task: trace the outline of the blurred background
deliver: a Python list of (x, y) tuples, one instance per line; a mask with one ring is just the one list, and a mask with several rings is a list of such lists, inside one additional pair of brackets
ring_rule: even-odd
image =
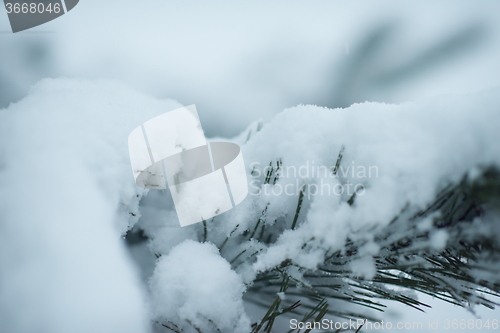
[(228, 1), (110, 0), (91, 1), (81, 0), (75, 9), (56, 20), (27, 31), (13, 34), (4, 9), (0, 15), (0, 107), (5, 107), (26, 95), (30, 86), (45, 77), (77, 77), (118, 79), (154, 97), (175, 99), (184, 104), (197, 104), (201, 119), (208, 136), (234, 136), (258, 118), (267, 121), (285, 108), (301, 104), (313, 104), (331, 107), (344, 107), (356, 102), (373, 101), (397, 103), (440, 94), (470, 92), (497, 85), (500, 81), (500, 42), (499, 1), (416, 1), (411, 3), (396, 1), (262, 1), (232, 2)]
[[(235, 136), (256, 120), (268, 121), (283, 109), (301, 104), (313, 104), (335, 108), (366, 101), (398, 103), (444, 94), (472, 92), (500, 85), (500, 1), (485, 0), (467, 1), (342, 1), (242, 1), (99, 0), (82, 0), (71, 12), (51, 22), (27, 31), (12, 34), (5, 9), (0, 10), (0, 109), (25, 97), (31, 86), (42, 78), (72, 77), (117, 79), (153, 97), (174, 99), (185, 105), (196, 104), (207, 136)], [(428, 321), (446, 318), (473, 318), (465, 310), (423, 298), (438, 308), (428, 316), (406, 308), (402, 319)], [(483, 310), (479, 313), (486, 318), (498, 318), (498, 311)], [(388, 312), (389, 317), (398, 316), (398, 308)]]

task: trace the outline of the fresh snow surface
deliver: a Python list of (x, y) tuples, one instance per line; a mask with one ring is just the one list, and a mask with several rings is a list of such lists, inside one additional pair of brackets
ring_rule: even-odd
[(138, 214), (137, 206), (142, 192), (132, 181), (126, 143), (129, 132), (142, 122), (154, 116), (179, 107), (176, 102), (155, 100), (114, 82), (69, 80), (44, 80), (34, 87), (28, 97), (0, 112), (0, 332), (78, 333), (101, 332), (140, 333), (149, 331), (143, 293), (139, 280), (120, 237), (136, 219), (130, 213)]
[[(368, 278), (374, 275), (373, 256), (377, 254), (378, 245), (371, 241), (370, 228), (382, 228), (409, 203), (413, 213), (424, 208), (446, 184), (456, 182), (482, 165), (500, 165), (500, 89), (494, 89), (471, 95), (447, 96), (398, 105), (375, 103), (356, 104), (346, 109), (329, 109), (307, 105), (287, 109), (257, 132), (254, 126), (234, 140), (242, 146), (251, 192), (245, 202), (206, 225), (209, 239), (218, 245), (239, 225), (221, 253), (210, 243), (202, 243), (204, 232), (202, 223), (186, 228), (175, 228), (177, 218), (170, 201), (152, 200), (143, 212), (140, 206), (164, 192), (145, 191), (135, 186), (128, 157), (127, 136), (138, 124), (180, 106), (177, 102), (150, 98), (116, 82), (59, 79), (42, 81), (33, 88), (27, 97), (0, 112), (0, 332), (149, 332), (149, 322), (161, 319), (180, 321), (209, 329), (214, 323), (222, 332), (245, 331), (250, 323), (243, 309), (242, 293), (258, 273), (271, 268), (291, 257), (300, 266), (314, 269), (327, 252), (342, 249), (347, 237), (369, 241), (360, 250), (360, 260), (352, 263), (351, 269)], [(137, 223), (142, 212), (143, 216), (138, 224), (151, 239), (149, 249), (160, 257), (145, 293), (120, 237)], [(284, 231), (275, 244), (267, 247), (254, 240), (239, 244), (234, 239), (246, 230), (252, 230), (264, 210), (268, 221), (291, 220), (294, 216), (299, 192), (304, 185), (305, 191), (303, 207), (295, 230)], [(266, 166), (279, 160), (284, 164), (276, 184), (263, 184)], [(246, 248), (260, 253), (232, 269), (228, 262)], [(363, 184), (364, 190), (351, 206), (346, 203), (355, 184)], [(438, 249), (446, 245), (447, 235), (435, 232), (430, 243)], [(343, 146), (344, 152), (338, 176), (333, 178), (330, 173)], [(320, 195), (322, 190), (343, 190), (343, 194)], [(494, 227), (483, 232), (500, 234)]]
[(155, 272), (150, 281), (150, 286), (153, 291), (151, 308), (153, 317), (166, 320), (166, 325), (171, 325), (168, 321), (176, 323), (184, 322), (186, 327), (192, 326), (199, 327), (204, 327), (213, 325), (225, 332), (250, 332), (250, 321), (244, 311), (242, 298), (245, 288), (240, 275), (235, 272), (227, 261), (221, 257), (217, 248), (213, 244), (196, 242), (191, 240), (186, 240), (171, 250), (168, 256), (160, 258), (157, 263)]
[[(364, 235), (358, 231), (377, 225), (384, 226), (409, 202), (413, 211), (421, 209), (434, 200), (438, 190), (448, 184), (457, 182), (468, 172), (481, 165), (500, 164), (500, 115), (500, 89), (494, 89), (477, 94), (462, 96), (445, 96), (417, 102), (392, 105), (377, 103), (355, 104), (348, 108), (331, 110), (314, 106), (300, 106), (286, 110), (277, 116), (245, 145), (242, 153), (249, 164), (259, 161), (261, 168), (278, 158), (282, 158), (284, 169), (289, 165), (299, 167), (309, 165), (334, 166), (342, 145), (346, 148), (338, 178), (324, 177), (324, 172), (303, 182), (317, 185), (320, 194), (322, 184), (343, 183), (345, 195), (348, 191), (347, 182), (351, 182), (351, 192), (354, 184), (363, 184), (366, 189), (362, 195), (358, 195), (353, 206), (348, 205), (344, 196), (312, 195), (317, 190), (314, 186), (305, 191), (306, 195), (311, 194), (310, 207), (299, 230), (285, 232), (275, 245), (260, 255), (253, 267), (254, 272), (266, 270), (288, 258), (305, 267), (314, 267), (321, 261), (326, 250), (341, 249), (345, 239), (352, 236), (370, 238), (370, 233)], [(283, 195), (275, 196), (271, 190), (269, 195), (254, 197), (251, 205), (261, 207), (269, 203), (267, 214), (276, 218), (285, 214), (294, 215), (297, 200), (283, 201)], [(262, 211), (237, 209), (230, 212), (223, 228), (231, 229), (235, 225), (255, 221), (254, 216)], [(286, 183), (296, 183), (293, 172), (289, 172), (288, 177), (280, 179), (283, 190)], [(301, 251), (301, 244), (314, 237), (314, 245), (307, 251)], [(442, 246), (443, 236), (439, 235), (433, 240), (436, 246)], [(316, 168), (308, 167), (310, 176)], [(372, 270), (368, 264), (366, 274)]]

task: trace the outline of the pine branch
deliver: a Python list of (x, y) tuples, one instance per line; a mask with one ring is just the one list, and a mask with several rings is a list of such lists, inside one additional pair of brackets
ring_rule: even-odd
[[(314, 271), (303, 270), (303, 275), (311, 287), (307, 290), (297, 283), (289, 282), (287, 295), (316, 302), (313, 306), (303, 303), (301, 309), (316, 311), (320, 302), (344, 301), (380, 311), (384, 311), (385, 305), (371, 300), (375, 299), (396, 301), (421, 311), (429, 306), (411, 297), (395, 292), (393, 287), (404, 288), (429, 295), (458, 306), (467, 307), (472, 303), (492, 308), (498, 304), (486, 296), (500, 297), (500, 281), (488, 281), (477, 279), (473, 273), (480, 272), (500, 273), (483, 262), (488, 260), (499, 261), (500, 250), (496, 241), (473, 232), (475, 227), (472, 223), (475, 217), (482, 215), (485, 205), (497, 204), (500, 191), (496, 191), (500, 182), (499, 172), (486, 168), (482, 177), (472, 183), (466, 176), (459, 184), (448, 187), (438, 194), (435, 201), (424, 210), (410, 216), (406, 207), (390, 222), (389, 226), (376, 232), (375, 240), (381, 247), (380, 254), (374, 258), (377, 272), (374, 278), (368, 281), (354, 275), (348, 268), (350, 262), (359, 258), (358, 249), (364, 245), (363, 241), (347, 240), (345, 250), (336, 252), (326, 257), (324, 263)], [(418, 230), (417, 223), (437, 212), (441, 213), (434, 218), (435, 228), (446, 230), (450, 238), (448, 245), (443, 251), (436, 252), (429, 244), (429, 232)], [(297, 267), (291, 259), (272, 270), (263, 273), (256, 279), (248, 294), (271, 295), (277, 286), (275, 272), (290, 266)], [(366, 314), (329, 310), (324, 313), (343, 318), (366, 318)], [(296, 220), (301, 205), (300, 198), (294, 220)], [(490, 196), (483, 196), (485, 186)]]

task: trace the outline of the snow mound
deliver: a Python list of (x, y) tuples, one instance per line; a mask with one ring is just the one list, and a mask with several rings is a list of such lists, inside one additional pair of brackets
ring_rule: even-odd
[[(297, 206), (298, 189), (304, 186), (304, 205), (295, 230), (286, 230), (275, 243), (260, 253), (252, 269), (255, 273), (267, 270), (290, 258), (303, 267), (314, 268), (322, 261), (327, 251), (342, 250), (347, 238), (365, 238), (369, 242), (375, 228), (383, 228), (409, 204), (409, 211), (418, 212), (434, 201), (437, 193), (446, 185), (456, 183), (479, 166), (500, 165), (499, 126), (500, 88), (479, 93), (459, 96), (444, 96), (398, 105), (375, 103), (356, 104), (344, 109), (330, 109), (307, 105), (286, 109), (250, 139), (242, 149), (249, 171), (250, 187), (255, 191), (246, 203), (248, 207), (238, 207), (223, 218), (223, 222), (217, 222), (225, 232), (240, 223), (240, 230), (252, 230), (264, 210), (267, 221), (286, 219), (289, 227)], [(275, 172), (269, 185), (264, 180), (270, 162), (275, 169), (278, 159), (281, 163), (280, 175), (274, 185)], [(343, 156), (336, 177), (332, 172), (341, 151)], [(373, 265), (360, 265), (366, 268), (366, 277), (372, 276)], [(352, 206), (348, 201), (355, 191), (357, 195)], [(307, 242), (312, 245), (303, 250), (302, 245)], [(376, 255), (375, 250), (367, 255)]]
[(179, 107), (176, 102), (156, 100), (136, 92), (118, 82), (59, 79), (42, 81), (21, 101), (0, 112), (0, 265), (0, 332), (27, 332), (74, 333), (103, 332), (137, 333), (149, 331), (142, 288), (120, 237), (138, 218), (138, 203), (143, 192), (134, 183), (128, 158), (127, 137), (133, 128), (154, 116)]
[(150, 281), (150, 285), (152, 296), (152, 314), (162, 325), (175, 327), (173, 323), (185, 323), (185, 328), (195, 327), (203, 331), (213, 331), (217, 329), (222, 332), (250, 332), (250, 322), (244, 311), (242, 298), (245, 288), (240, 276), (233, 270), (228, 262), (220, 256), (218, 248), (211, 243), (199, 243), (191, 240), (187, 240), (172, 249), (168, 255), (159, 259), (154, 273)]

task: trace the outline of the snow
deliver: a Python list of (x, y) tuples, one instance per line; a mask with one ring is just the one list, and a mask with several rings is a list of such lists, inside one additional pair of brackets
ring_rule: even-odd
[[(127, 136), (135, 127), (156, 116), (180, 107), (176, 101), (151, 98), (115, 81), (71, 79), (48, 79), (37, 84), (26, 98), (0, 111), (0, 274), (0, 332), (148, 332), (151, 322), (209, 329), (215, 325), (223, 332), (248, 332), (250, 321), (241, 296), (259, 273), (273, 268), (290, 258), (300, 267), (314, 269), (323, 261), (325, 254), (343, 250), (347, 238), (366, 241), (350, 267), (360, 276), (371, 277), (374, 273), (373, 256), (378, 255), (379, 247), (373, 240), (373, 231), (383, 229), (407, 204), (409, 213), (419, 211), (433, 201), (439, 190), (483, 166), (500, 164), (499, 88), (468, 95), (451, 95), (402, 104), (362, 103), (343, 109), (331, 109), (310, 105), (301, 105), (285, 110), (259, 131), (254, 131), (247, 143), (244, 133), (232, 140), (241, 145), (249, 181), (256, 185), (243, 203), (213, 220), (207, 221), (206, 232), (201, 224), (176, 229), (176, 214), (167, 191), (147, 191), (135, 186), (127, 152)], [(133, 226), (142, 228), (151, 239), (148, 246), (152, 254), (160, 255), (145, 291), (120, 237)], [(434, 229), (429, 217), (418, 227), (431, 233), (430, 245), (439, 250), (446, 245), (448, 234)], [(279, 230), (280, 237), (271, 246), (258, 242), (259, 232), (251, 233), (264, 219), (267, 227)], [(263, 184), (269, 162), (276, 168), (278, 159), (283, 162), (279, 177), (272, 176), (269, 184)], [(295, 230), (290, 228), (303, 187), (304, 197)], [(352, 206), (348, 202), (355, 184), (363, 184), (364, 191), (356, 196)], [(342, 169), (334, 177), (331, 172), (342, 150)], [(500, 229), (483, 225), (479, 232), (499, 235)], [(475, 223), (497, 220), (495, 211)], [(325, 195), (321, 189), (341, 189), (342, 193)], [(288, 273), (299, 280), (301, 272), (294, 266)], [(232, 235), (223, 248), (218, 251), (228, 235)], [(375, 168), (372, 174), (357, 171)], [(327, 173), (318, 172), (319, 167), (326, 167)]]
[[(314, 252), (301, 251), (298, 245), (311, 238), (323, 248), (342, 249), (344, 239), (354, 234), (369, 239), (370, 235), (357, 232), (375, 226), (385, 226), (409, 202), (412, 210), (422, 209), (434, 199), (437, 192), (444, 184), (457, 182), (465, 174), (478, 165), (500, 164), (500, 148), (496, 143), (500, 138), (497, 111), (499, 107), (498, 88), (477, 94), (461, 96), (448, 96), (397, 105), (374, 103), (355, 104), (348, 108), (331, 110), (314, 106), (300, 106), (286, 110), (267, 125), (242, 149), (247, 161), (258, 161), (264, 166), (278, 157), (282, 159), (284, 165), (294, 165), (299, 168), (313, 161), (318, 165), (334, 166), (341, 147), (345, 145), (344, 165), (377, 166), (378, 175), (370, 178), (358, 178), (356, 174), (349, 173), (331, 181), (341, 181), (346, 189), (348, 180), (352, 184), (362, 183), (366, 188), (366, 193), (357, 197), (354, 205), (350, 206), (339, 196), (313, 196), (304, 224), (297, 231), (285, 232), (273, 247), (259, 255), (254, 267), (255, 272), (264, 271), (290, 257), (307, 267), (317, 265), (323, 256)], [(273, 197), (267, 196), (263, 199), (269, 203), (268, 215), (288, 209), (288, 214), (293, 214), (296, 202), (292, 201), (285, 209), (283, 203), (276, 204)], [(302, 180), (311, 184), (318, 184), (319, 177)], [(253, 199), (258, 205), (261, 196)], [(283, 185), (290, 180), (284, 178)]]
[(178, 107), (177, 102), (154, 100), (116, 82), (60, 79), (42, 81), (31, 90), (30, 95), (0, 113), (0, 277), (0, 332), (45, 332), (56, 333), (79, 332), (124, 332), (137, 333), (149, 331), (144, 292), (120, 237), (138, 218), (138, 203), (144, 191), (133, 184), (127, 153), (126, 138), (134, 127), (150, 117)]
[(185, 328), (192, 326), (199, 328), (203, 331), (214, 330), (214, 324), (221, 332), (248, 332), (250, 328), (250, 321), (244, 310), (242, 298), (245, 288), (241, 278), (220, 255), (217, 247), (209, 243), (199, 243), (191, 240), (187, 240), (173, 248), (168, 255), (159, 259), (154, 273), (150, 281), (152, 297), (151, 305), (152, 317), (160, 322), (164, 321), (168, 326), (168, 322), (183, 323)]
[[(397, 105), (374, 103), (355, 104), (349, 108), (333, 110), (309, 105), (305, 105), (285, 110), (246, 143), (247, 135), (240, 135), (233, 140), (242, 145), (250, 181), (256, 181), (253, 191), (241, 205), (208, 223), (208, 235), (220, 245), (231, 232), (245, 238), (245, 230), (251, 233), (260, 217), (264, 216), (269, 226), (282, 220), (290, 221), (294, 216), (297, 204), (299, 188), (305, 184), (307, 188), (327, 184), (345, 189), (343, 195), (325, 195), (321, 193), (305, 192), (303, 205), (296, 230), (285, 230), (274, 245), (267, 246), (253, 242), (240, 243), (232, 238), (221, 252), (229, 261), (247, 249), (235, 269), (246, 283), (251, 283), (258, 273), (273, 268), (291, 257), (296, 265), (314, 270), (328, 252), (343, 250), (346, 238), (366, 240), (367, 244), (360, 249), (357, 259), (349, 264), (356, 275), (371, 278), (375, 273), (373, 257), (378, 254), (379, 246), (373, 242), (373, 233), (382, 229), (409, 203), (409, 214), (422, 210), (434, 200), (438, 191), (448, 184), (457, 182), (466, 174), (482, 166), (500, 164), (500, 149), (496, 143), (500, 138), (497, 111), (500, 105), (499, 88), (479, 93), (460, 96), (445, 96)], [(154, 229), (144, 226), (153, 239), (150, 244), (153, 252), (169, 253), (172, 240), (181, 232), (156, 225)], [(429, 246), (438, 250), (444, 248), (448, 239), (447, 233), (432, 226), (432, 219), (439, 216), (436, 212), (420, 222), (419, 230), (430, 231)], [(335, 177), (319, 173), (311, 166), (334, 166), (341, 148), (345, 147), (342, 163), (346, 168)], [(274, 166), (277, 159), (282, 159), (281, 177), (273, 184), (263, 184), (270, 161)], [(348, 185), (362, 183), (366, 190), (358, 196), (351, 207), (347, 202)], [(376, 171), (369, 175), (352, 171), (349, 167), (376, 167)], [(203, 240), (203, 231), (201, 226), (195, 226), (193, 231)], [(243, 260), (259, 249), (256, 260)], [(285, 189), (287, 185), (292, 185), (291, 195), (276, 188)], [(498, 234), (492, 223), (487, 229)], [(301, 167), (309, 173), (300, 173)], [(191, 232), (187, 237), (193, 240)]]
[(431, 234), (430, 239), (430, 243), (433, 248), (437, 250), (441, 250), (445, 248), (446, 244), (447, 244), (448, 236), (447, 232), (444, 230), (436, 230)]

